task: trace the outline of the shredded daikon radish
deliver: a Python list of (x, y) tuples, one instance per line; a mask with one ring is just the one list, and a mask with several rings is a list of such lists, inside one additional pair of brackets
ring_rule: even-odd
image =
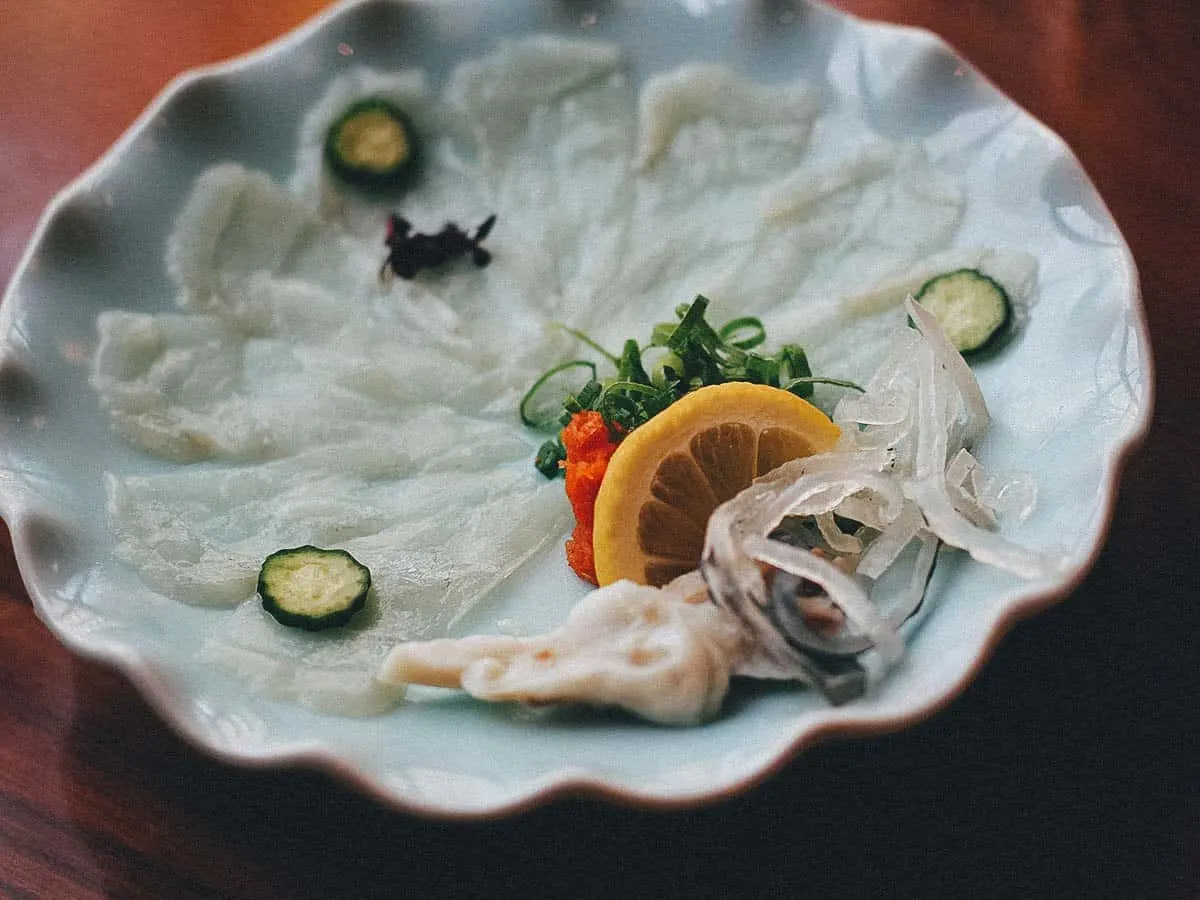
[(971, 443), (985, 431), (990, 419), (985, 399), (972, 371), (961, 355), (950, 342), (938, 324), (935, 317), (910, 296), (906, 301), (906, 308), (927, 342), (936, 359), (949, 373), (965, 407), (967, 432), (964, 437), (964, 443)]
[(916, 538), (924, 526), (924, 521), (915, 505), (907, 505), (903, 514), (899, 516), (871, 542), (870, 546), (861, 556), (856, 571), (862, 576), (875, 579), (890, 567), (903, 550)]
[[(754, 635), (763, 657), (746, 659), (740, 671), (815, 682), (835, 702), (847, 699), (843, 669), (828, 669), (829, 658), (873, 653), (887, 666), (902, 656), (901, 626), (921, 605), (940, 543), (965, 550), (976, 560), (1034, 580), (1052, 574), (1062, 562), (1054, 555), (1018, 546), (997, 532), (998, 516), (988, 502), (1005, 494), (967, 449), (985, 433), (990, 417), (975, 375), (945, 338), (935, 320), (909, 298), (906, 308), (917, 328), (898, 332), (889, 353), (862, 395), (846, 397), (833, 415), (843, 437), (834, 451), (785, 464), (719, 508), (709, 521), (701, 569), (715, 603), (734, 614)], [(820, 610), (809, 598), (817, 591), (845, 616), (836, 634), (821, 634), (821, 622), (806, 625), (804, 607)], [(789, 520), (810, 516), (823, 546), (795, 547), (788, 541)], [(1013, 480), (1014, 506), (1026, 513), (1031, 498), (1027, 481)], [(787, 573), (793, 580), (777, 583), (798, 587), (794, 596), (781, 595), (771, 571)], [(888, 574), (899, 566), (909, 567), (899, 582)], [(886, 584), (893, 587), (888, 597), (873, 588)], [(848, 532), (839, 520), (849, 520), (858, 526)]]
[(822, 586), (831, 598), (846, 614), (862, 633), (869, 637), (887, 662), (893, 662), (899, 659), (904, 650), (899, 638), (871, 603), (863, 587), (852, 577), (844, 573), (836, 566), (811, 552), (757, 536), (747, 536), (741, 546), (754, 559), (799, 576)]
[(837, 517), (830, 512), (825, 512), (816, 515), (816, 521), (821, 534), (833, 550), (844, 553), (857, 554), (862, 552), (862, 541), (855, 535), (843, 532), (837, 522)]

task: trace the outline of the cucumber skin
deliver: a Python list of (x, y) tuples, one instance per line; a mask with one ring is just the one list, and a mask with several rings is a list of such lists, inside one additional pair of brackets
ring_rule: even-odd
[[(318, 631), (345, 625), (365, 606), (367, 595), (371, 586), (370, 570), (345, 550), (332, 550), (309, 545), (303, 545), (298, 547), (281, 549), (272, 553), (265, 558), (260, 571), (257, 588), (264, 609), (282, 625), (298, 628), (307, 631)], [(321, 616), (311, 616), (290, 611), (284, 607), (269, 586), (267, 574), (271, 561), (279, 557), (299, 553), (312, 553), (324, 556), (337, 555), (349, 560), (362, 574), (364, 583), (360, 591), (347, 607)]]
[(927, 280), (917, 292), (913, 299), (920, 304), (922, 296), (940, 281), (955, 276), (969, 276), (974, 280), (984, 282), (999, 295), (1003, 304), (1004, 315), (1001, 321), (984, 340), (968, 348), (956, 347), (963, 359), (978, 360), (989, 356), (1006, 341), (1013, 329), (1014, 317), (1012, 301), (1004, 287), (993, 278), (974, 268), (961, 268), (937, 275)]
[[(408, 115), (386, 99), (375, 97), (368, 97), (352, 104), (343, 111), (328, 129), (323, 147), (325, 161), (331, 172), (344, 183), (359, 190), (396, 191), (409, 185), (420, 167), (422, 160), (420, 142)], [(336, 150), (336, 138), (343, 126), (353, 117), (370, 110), (383, 110), (401, 124), (408, 141), (410, 154), (407, 160), (396, 168), (388, 172), (376, 173), (347, 164)]]

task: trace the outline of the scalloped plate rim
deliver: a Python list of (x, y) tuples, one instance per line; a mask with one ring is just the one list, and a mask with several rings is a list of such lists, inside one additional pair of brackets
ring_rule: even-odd
[[(57, 620), (33, 572), (37, 552), (28, 531), (38, 514), (26, 491), (0, 488), (0, 512), (11, 532), (15, 557), (37, 616), (62, 644), (81, 656), (110, 666), (127, 678), (165, 723), (188, 743), (217, 760), (250, 768), (269, 769), (300, 765), (322, 771), (396, 809), (428, 817), (453, 820), (513, 815), (565, 797), (592, 796), (638, 808), (672, 810), (715, 803), (765, 782), (807, 747), (831, 738), (879, 735), (900, 730), (927, 718), (949, 705), (974, 679), (1003, 637), (1019, 622), (1055, 604), (1078, 587), (1099, 556), (1112, 521), (1120, 478), (1149, 432), (1154, 402), (1153, 364), (1137, 269), (1127, 242), (1121, 236), (1121, 247), (1131, 279), (1127, 311), (1142, 354), (1142, 405), (1108, 453), (1087, 555), (1046, 589), (1023, 592), (980, 631), (979, 647), (959, 677), (940, 691), (890, 716), (849, 717), (797, 728), (760, 753), (760, 764), (742, 766), (742, 772), (720, 784), (693, 784), (690, 789), (624, 785), (611, 777), (564, 767), (522, 782), (502, 799), (476, 803), (438, 801), (410, 795), (343, 758), (336, 749), (318, 741), (262, 751), (222, 745), (185, 708), (159, 665), (132, 645), (92, 642)], [(125, 151), (179, 95), (193, 84), (230, 75), (285, 54), (356, 8), (387, 4), (389, 0), (341, 0), (283, 35), (251, 51), (211, 64), (193, 68), (175, 76), (101, 157), (53, 196), (40, 218), (16, 266), (0, 307), (0, 339), (7, 341), (19, 302), (16, 294), (56, 215), (115, 166)], [(805, 4), (828, 12), (857, 28), (885, 31), (930, 42), (948, 51), (1053, 144), (1091, 188), (1118, 236), (1119, 228), (1075, 153), (1057, 133), (1010, 98), (944, 39), (929, 29), (863, 19), (820, 0), (801, 0)], [(438, 0), (408, 0), (398, 5), (435, 6)], [(0, 358), (8, 344), (0, 342)]]

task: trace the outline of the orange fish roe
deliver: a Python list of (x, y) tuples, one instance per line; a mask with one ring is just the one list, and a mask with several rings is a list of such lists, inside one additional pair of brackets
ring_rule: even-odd
[(574, 414), (560, 436), (566, 452), (565, 468), (566, 494), (576, 518), (575, 529), (566, 543), (566, 557), (571, 568), (582, 578), (593, 584), (597, 584), (593, 547), (594, 504), (609, 461), (620, 442), (614, 439), (600, 412), (586, 410)]

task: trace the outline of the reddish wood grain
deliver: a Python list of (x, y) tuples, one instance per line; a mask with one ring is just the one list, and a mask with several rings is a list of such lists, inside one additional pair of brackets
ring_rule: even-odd
[[(1059, 606), (1016, 630), (962, 698), (934, 719), (896, 736), (817, 747), (748, 795), (696, 812), (663, 816), (574, 799), (505, 822), (456, 825), (424, 822), (384, 809), (318, 773), (236, 770), (206, 758), (173, 735), (122, 677), (65, 650), (36, 618), (21, 584), (6, 531), (0, 556), (0, 895), (43, 897), (324, 897), (425, 894), (594, 893), (618, 883), (657, 893), (893, 895), (1200, 896), (1200, 718), (1196, 544), (1200, 515), (1196, 353), (1200, 327), (1200, 114), (1200, 6), (1187, 0), (1008, 0), (843, 0), (841, 6), (862, 15), (932, 28), (1071, 144), (1105, 197), (1139, 261), (1159, 378), (1154, 429), (1126, 476), (1110, 539), (1091, 577)], [(175, 73), (257, 47), (319, 10), (320, 0), (110, 0), (5, 4), (0, 22), (0, 283), (7, 281), (45, 203), (102, 152)]]

